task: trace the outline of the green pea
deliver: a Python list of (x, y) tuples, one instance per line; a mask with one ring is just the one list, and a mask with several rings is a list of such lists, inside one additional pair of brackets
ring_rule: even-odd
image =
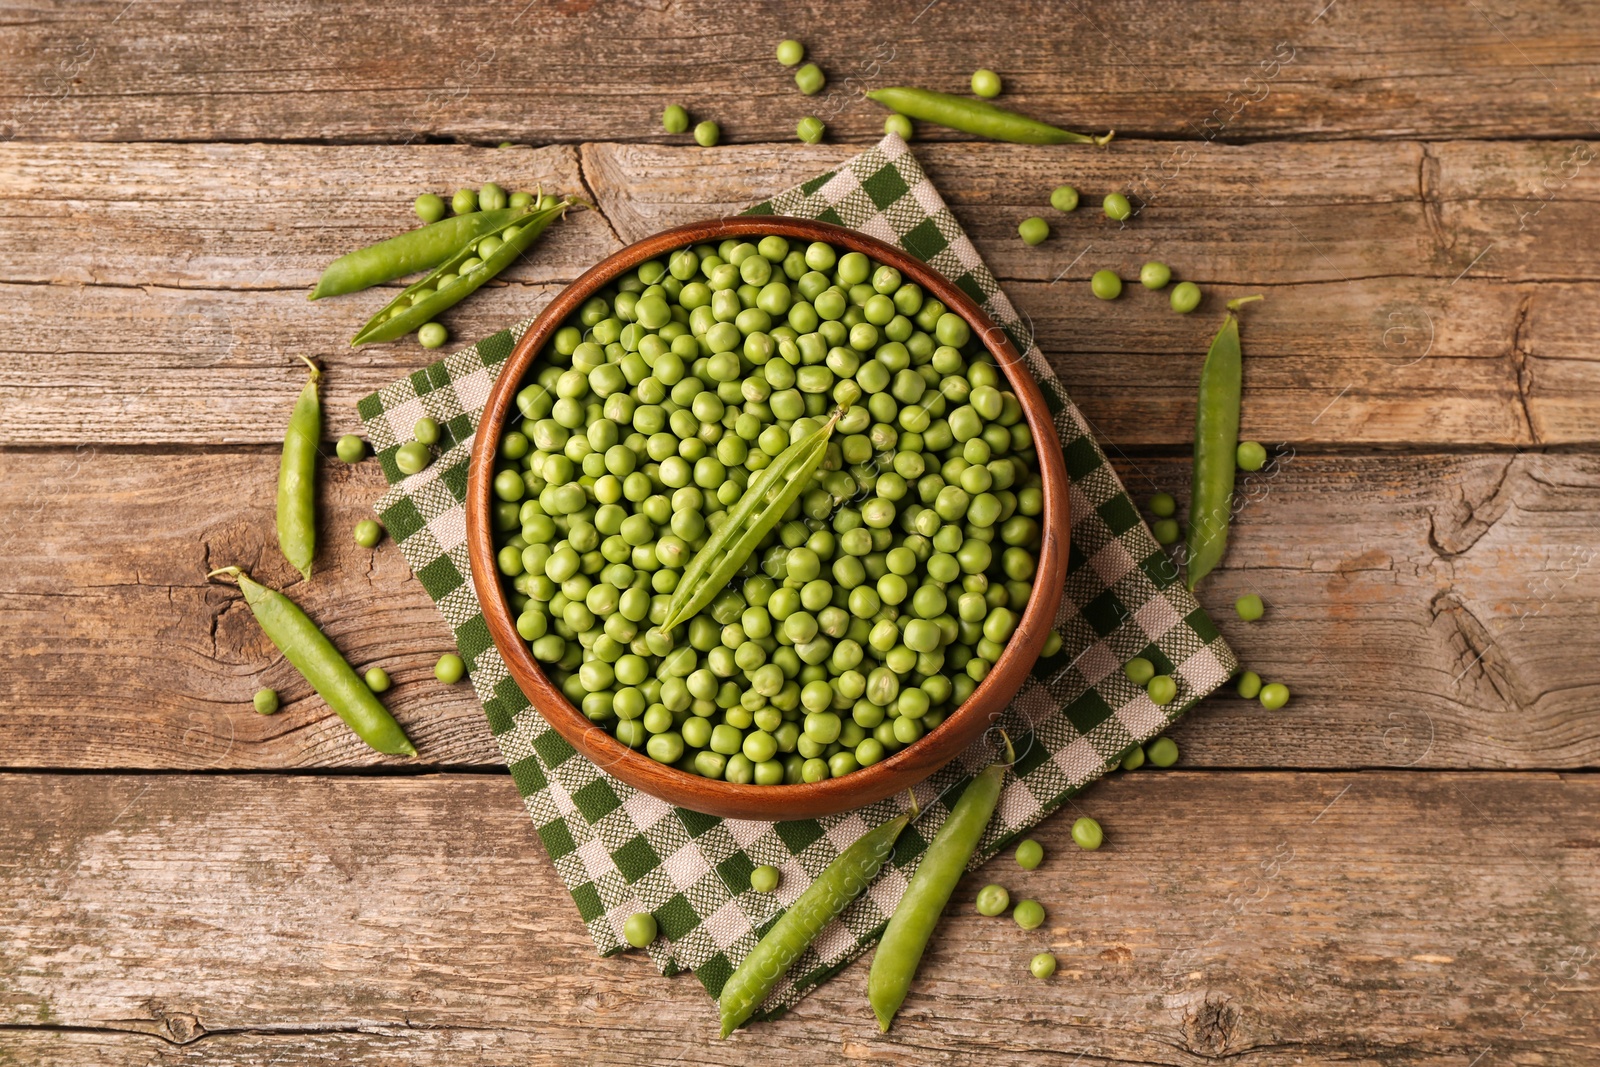
[(1144, 657), (1134, 657), (1128, 661), (1124, 668), (1124, 673), (1128, 680), (1141, 687), (1147, 685), (1156, 674), (1155, 666), (1150, 660)]
[(1160, 768), (1167, 768), (1175, 765), (1179, 756), (1179, 749), (1175, 742), (1170, 738), (1162, 736), (1157, 738), (1145, 746), (1145, 754), (1151, 764)]
[(448, 329), (438, 322), (428, 322), (419, 327), (417, 331), (418, 342), (424, 349), (435, 349), (444, 345), (449, 339)]
[(1050, 197), (1051, 206), (1055, 209), (1064, 213), (1074, 211), (1079, 205), (1079, 192), (1071, 185), (1061, 185), (1053, 190)]
[(666, 107), (663, 112), (661, 121), (663, 129), (670, 134), (681, 134), (689, 129), (689, 116), (687, 112), (682, 106), (674, 104)]
[(794, 76), (795, 82), (801, 93), (808, 96), (814, 95), (822, 90), (826, 83), (825, 75), (815, 63), (806, 63), (797, 70)]
[(419, 473), (431, 463), (432, 455), (427, 446), (414, 441), (401, 445), (395, 454), (394, 460), (398, 469), (404, 474), (411, 475)]
[(280, 701), (278, 693), (272, 688), (263, 688), (256, 691), (253, 695), (253, 705), (256, 712), (262, 715), (273, 715), (280, 709)]
[(1264, 615), (1264, 605), (1260, 596), (1255, 594), (1248, 594), (1237, 599), (1235, 603), (1236, 612), (1240, 618), (1246, 621), (1257, 621)]
[(1038, 245), (1048, 238), (1050, 231), (1048, 223), (1042, 217), (1034, 216), (1022, 221), (1018, 227), (1018, 232), (1024, 244), (1030, 246)]
[(465, 666), (461, 658), (453, 653), (446, 653), (440, 657), (435, 666), (434, 671), (436, 678), (444, 684), (455, 684), (461, 681), (465, 675)]
[(903, 140), (909, 141), (913, 138), (914, 130), (912, 120), (903, 114), (893, 113), (886, 117), (884, 124), (884, 133), (899, 135)]
[(1074, 841), (1082, 850), (1095, 850), (1101, 847), (1104, 839), (1103, 830), (1097, 821), (1089, 817), (1081, 817), (1074, 822), (1071, 830), (1071, 834)]
[(1124, 771), (1136, 770), (1145, 763), (1146, 757), (1143, 747), (1135, 746), (1124, 755), (1121, 761), (1121, 766)]
[(1199, 287), (1193, 283), (1185, 281), (1179, 283), (1172, 288), (1169, 299), (1171, 308), (1176, 312), (1184, 314), (1192, 312), (1200, 305), (1202, 293)]
[(1057, 968), (1057, 959), (1052, 953), (1042, 952), (1035, 955), (1030, 961), (1029, 968), (1032, 975), (1039, 979), (1046, 979), (1053, 975)]
[(720, 139), (720, 126), (715, 122), (708, 119), (695, 125), (693, 137), (696, 143), (703, 147), (709, 147), (716, 146)]
[(478, 210), (478, 195), (474, 190), (467, 188), (462, 188), (453, 195), (451, 203), (452, 211), (458, 215), (470, 213)]
[(365, 672), (364, 680), (368, 688), (375, 693), (381, 693), (387, 691), (392, 685), (390, 677), (386, 671), (379, 667), (374, 667)]
[(1180, 533), (1176, 519), (1162, 518), (1151, 524), (1152, 533), (1157, 542), (1164, 545), (1173, 543), (1177, 541)]
[(1106, 217), (1116, 221), (1123, 221), (1132, 216), (1132, 207), (1127, 197), (1119, 193), (1112, 193), (1105, 197), (1103, 203), (1103, 210)]
[(825, 126), (821, 121), (813, 116), (805, 116), (797, 122), (796, 134), (799, 140), (808, 144), (815, 144), (820, 142), (824, 136)]
[(433, 193), (426, 193), (418, 196), (414, 202), (415, 213), (422, 222), (430, 224), (439, 221), (444, 218), (446, 211), (446, 205), (442, 198)]
[(1261, 705), (1268, 710), (1277, 710), (1286, 705), (1290, 697), (1290, 692), (1286, 686), (1280, 683), (1270, 683), (1263, 686), (1260, 691), (1259, 698)]
[(1236, 450), (1236, 465), (1241, 470), (1252, 472), (1261, 470), (1267, 460), (1267, 451), (1258, 441), (1245, 441), (1238, 444)]
[(776, 48), (776, 58), (779, 63), (787, 67), (792, 67), (798, 64), (804, 59), (805, 49), (802, 43), (794, 39), (786, 39), (779, 42)]
[(1237, 691), (1240, 697), (1247, 699), (1255, 699), (1260, 693), (1262, 689), (1262, 680), (1257, 672), (1246, 670), (1240, 674), (1237, 683)]
[(375, 520), (362, 520), (354, 526), (353, 539), (358, 545), (365, 548), (373, 548), (380, 542), (383, 532), (382, 528)]
[(1093, 293), (1097, 298), (1108, 301), (1117, 299), (1121, 294), (1123, 285), (1120, 278), (1114, 271), (1103, 269), (1094, 273), (1091, 279), (1091, 288)]
[(769, 865), (761, 865), (752, 869), (750, 876), (751, 888), (757, 892), (769, 894), (777, 890), (781, 880), (781, 874), (777, 867)]
[(1023, 841), (1018, 845), (1015, 854), (1015, 859), (1019, 867), (1025, 870), (1031, 870), (1037, 868), (1042, 861), (1044, 856), (1042, 845), (1036, 840), (1030, 838)]
[(1169, 518), (1176, 514), (1176, 500), (1168, 493), (1160, 492), (1151, 496), (1148, 501), (1148, 506), (1151, 513), (1161, 518)]
[(652, 914), (645, 912), (630, 915), (624, 924), (624, 938), (632, 947), (643, 948), (654, 942), (658, 935), (658, 922)]
[(1140, 269), (1139, 278), (1141, 285), (1148, 289), (1157, 290), (1164, 289), (1171, 279), (1171, 270), (1167, 265), (1158, 261), (1152, 261), (1144, 264)]
[(1013, 911), (1013, 918), (1019, 927), (1029, 930), (1037, 928), (1045, 922), (1046, 914), (1044, 908), (1038, 901), (1030, 899), (1019, 901)]
[(1146, 692), (1152, 702), (1159, 706), (1166, 705), (1174, 699), (1177, 693), (1177, 683), (1171, 676), (1159, 674), (1152, 677), (1146, 685)]
[(359, 462), (364, 459), (367, 453), (366, 443), (358, 436), (353, 434), (346, 434), (340, 438), (336, 444), (336, 453), (339, 459), (345, 463), (352, 464)]

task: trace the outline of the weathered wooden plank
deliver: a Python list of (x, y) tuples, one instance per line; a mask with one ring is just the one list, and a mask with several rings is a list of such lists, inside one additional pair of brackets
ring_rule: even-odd
[[(983, 1058), (1017, 1064), (1158, 1062), (1461, 1064), (1492, 1050), (1494, 1062), (1588, 1063), (1600, 1014), (1592, 967), (1600, 905), (1600, 853), (1584, 828), (1600, 815), (1600, 779), (1549, 775), (1202, 773), (1142, 771), (1098, 783), (1071, 808), (1103, 822), (1108, 845), (1094, 854), (1072, 848), (1064, 815), (1040, 828), (1047, 863), (1024, 873), (1002, 856), (963, 882), (892, 1033), (880, 1036), (865, 1002), (860, 961), (778, 1021), (718, 1043), (711, 1003), (692, 978), (657, 979), (641, 956), (597, 959), (506, 778), (467, 776), (391, 779), (0, 776), (12, 839), (0, 877), (0, 1033), (15, 1062), (32, 1064), (255, 1063), (755, 1063), (831, 1049), (836, 1060), (905, 1063)], [(976, 888), (994, 879), (1045, 903), (1051, 920), (1032, 934), (969, 910)], [(1027, 958), (1046, 947), (1059, 955), (1059, 974), (1043, 983), (1026, 974)]]
[[(1586, 767), (1600, 762), (1600, 737), (1592, 728), (1600, 573), (1595, 532), (1600, 460), (1571, 454), (1433, 455), (1371, 458), (1294, 455), (1241, 483), (1241, 510), (1226, 566), (1202, 588), (1202, 598), (1247, 664), (1296, 693), (1289, 710), (1271, 715), (1227, 692), (1209, 701), (1177, 730), (1188, 762), (1204, 766)], [(348, 532), (382, 488), (375, 464), (324, 466), (321, 561), (310, 583), (301, 583), (276, 550), (272, 521), (275, 456), (268, 448), (241, 453), (147, 453), (88, 448), (9, 454), (0, 477), (0, 498), (15, 503), (0, 557), (0, 675), (0, 766), (101, 768), (266, 768), (360, 766), (382, 761), (355, 739), (277, 656), (230, 588), (202, 583), (205, 570), (237, 562), (290, 589), (359, 666), (382, 664), (398, 681), (387, 699), (431, 765), (492, 764), (499, 758), (467, 687), (440, 687), (429, 671), (450, 637), (392, 544), (359, 550)], [(1114, 457), (1117, 467), (1140, 500), (1159, 488), (1186, 497), (1189, 465), (1180, 458)], [(250, 694), (263, 683), (280, 689), (289, 706), (265, 720), (250, 709)], [(1270, 605), (1265, 621), (1246, 625), (1233, 616), (1232, 601), (1255, 591)]]
[[(1251, 312), (1249, 387), (1268, 402), (1251, 406), (1257, 434), (1312, 444), (1520, 444), (1594, 441), (1591, 409), (1600, 387), (1587, 339), (1596, 332), (1592, 233), (1600, 226), (1594, 202), (1557, 200), (1516, 231), (1516, 212), (1529, 213), (1525, 192), (1566, 146), (1433, 146), (1396, 144), (1216, 147), (1181, 171), (1127, 231), (1084, 208), (1044, 247), (1026, 250), (1012, 233), (1015, 220), (1059, 178), (1039, 150), (949, 144), (924, 149), (934, 175), (1025, 313), (1087, 417), (1117, 445), (1177, 445), (1189, 440), (1194, 375), (1223, 295), (1264, 287), (1272, 299)], [(291, 352), (335, 353), (328, 401), (336, 409), (433, 358), (409, 341), (350, 352), (343, 343), (385, 298), (377, 292), (306, 305), (300, 298), (330, 252), (406, 225), (408, 193), (510, 171), (570, 188), (582, 185), (575, 150), (263, 146), (14, 146), (0, 147), (0, 237), (20, 250), (3, 269), (18, 284), (0, 285), (0, 323), (17, 357), (0, 371), (10, 413), (0, 438), (11, 443), (272, 441), (279, 428), (262, 417), (298, 376)], [(707, 152), (591, 144), (582, 148), (587, 181), (623, 238), (738, 207), (812, 173), (821, 164), (806, 152), (765, 146)], [(619, 243), (606, 219), (579, 211), (498, 288), (445, 315), (459, 338), (477, 337), (543, 306), (552, 291)], [(1107, 265), (1130, 277), (1154, 254), (1217, 290), (1206, 311), (1188, 318), (1171, 314), (1161, 296), (1133, 287), (1114, 305), (1091, 298), (1085, 279)], [(94, 223), (101, 214), (127, 239), (108, 255)], [(1097, 181), (1128, 174), (1127, 162), (1096, 153)], [(208, 177), (195, 196), (169, 197), (195, 175), (237, 174), (232, 185)], [(89, 173), (104, 174), (102, 202), (74, 199)], [(1427, 205), (1418, 199), (1419, 175), (1438, 168)], [(1472, 184), (1473, 160), (1483, 162), (1482, 190)], [(1561, 196), (1581, 195), (1582, 170)], [(1247, 181), (1261, 194), (1232, 195)], [(997, 169), (995, 152), (1017, 164)]]
[[(836, 135), (859, 140), (880, 130), (884, 112), (859, 95), (872, 86), (905, 82), (966, 93), (971, 70), (988, 65), (1005, 75), (1008, 104), (1068, 126), (1170, 137), (1406, 137), (1584, 136), (1593, 133), (1594, 57), (1600, 38), (1582, 6), (1531, 0), (1511, 9), (1450, 5), (1421, 19), (1408, 9), (1362, 4), (1265, 5), (1239, 0), (1192, 10), (1135, 0), (1085, 6), (1021, 0), (975, 14), (971, 5), (910, 0), (827, 8), (791, 3), (731, 11), (715, 0), (642, 7), (571, 2), (527, 8), (465, 3), (447, 26), (394, 19), (392, 9), (363, 3), (311, 11), (279, 0), (264, 4), (220, 4), (198, 13), (179, 3), (35, 3), (7, 19), (0, 41), (0, 134), (28, 139), (139, 140), (538, 141), (658, 137), (661, 107), (675, 101), (721, 123), (726, 138), (739, 141), (790, 139), (801, 115), (821, 115)], [(805, 100), (771, 55), (777, 40), (800, 36), (831, 79), (826, 94)]]

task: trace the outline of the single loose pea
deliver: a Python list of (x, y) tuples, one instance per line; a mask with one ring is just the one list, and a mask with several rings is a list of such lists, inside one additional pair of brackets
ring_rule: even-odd
[(979, 914), (991, 917), (1000, 915), (1010, 906), (1010, 900), (1009, 893), (1006, 888), (998, 884), (991, 883), (980, 889), (975, 897), (975, 909)]
[(1102, 845), (1104, 837), (1103, 830), (1097, 821), (1089, 817), (1081, 817), (1074, 822), (1071, 831), (1073, 840), (1083, 850), (1096, 850)]
[(336, 453), (339, 459), (346, 463), (353, 464), (361, 461), (366, 455), (366, 445), (362, 438), (353, 434), (346, 434), (339, 439), (336, 445)]
[(1159, 706), (1167, 705), (1175, 698), (1177, 691), (1177, 684), (1170, 675), (1158, 674), (1151, 678), (1146, 685), (1146, 692), (1152, 702)]
[(418, 196), (414, 202), (414, 210), (420, 220), (425, 223), (432, 223), (440, 220), (445, 216), (446, 206), (442, 198), (433, 193), (426, 193)]
[(1179, 536), (1179, 529), (1177, 521), (1171, 518), (1162, 518), (1151, 524), (1152, 534), (1159, 543), (1164, 545), (1176, 542)]
[(439, 425), (435, 419), (424, 415), (414, 423), (413, 432), (413, 440), (426, 445), (434, 445), (438, 443), (440, 434)]
[(1239, 443), (1236, 449), (1236, 464), (1239, 469), (1252, 472), (1261, 470), (1267, 459), (1267, 452), (1263, 445), (1255, 441), (1245, 441)]
[(1246, 621), (1254, 621), (1260, 619), (1264, 613), (1264, 605), (1260, 596), (1255, 594), (1248, 594), (1237, 599), (1235, 605), (1236, 611), (1240, 618)]
[(1034, 929), (1042, 925), (1046, 918), (1045, 909), (1037, 900), (1026, 899), (1017, 903), (1013, 913), (1014, 921), (1023, 929)]
[(359, 522), (354, 526), (353, 535), (356, 544), (364, 548), (373, 548), (381, 541), (383, 529), (375, 520), (367, 519)]
[(1162, 492), (1149, 497), (1148, 504), (1150, 512), (1160, 518), (1169, 518), (1175, 515), (1176, 509), (1176, 499), (1170, 494)]
[(689, 129), (689, 116), (687, 112), (682, 106), (674, 104), (666, 107), (663, 112), (661, 121), (664, 131), (671, 134), (681, 134)]
[(1262, 680), (1257, 672), (1246, 670), (1240, 674), (1237, 684), (1237, 691), (1240, 697), (1247, 699), (1254, 699), (1262, 692)]
[(1026, 870), (1036, 869), (1042, 861), (1044, 854), (1042, 845), (1036, 840), (1030, 838), (1021, 842), (1016, 849), (1015, 858), (1019, 867)]
[(496, 210), (503, 209), (507, 206), (508, 196), (505, 190), (495, 182), (488, 182), (481, 186), (478, 193), (479, 206), (481, 210)]
[(1074, 211), (1079, 203), (1079, 193), (1075, 187), (1068, 185), (1062, 185), (1054, 189), (1050, 197), (1051, 206), (1055, 209), (1064, 213)]
[(798, 64), (804, 59), (805, 53), (804, 45), (800, 41), (793, 39), (786, 39), (779, 42), (776, 48), (776, 58), (779, 63), (787, 67), (792, 67)]
[(1171, 279), (1171, 270), (1167, 265), (1158, 261), (1146, 262), (1141, 268), (1139, 276), (1140, 283), (1147, 289), (1156, 290), (1164, 289)]
[(382, 693), (391, 688), (392, 682), (388, 673), (382, 667), (373, 667), (365, 672), (364, 679), (367, 686), (373, 693)]
[(1143, 747), (1135, 746), (1122, 759), (1121, 766), (1124, 771), (1136, 770), (1145, 763), (1146, 757)]
[(403, 474), (414, 475), (426, 468), (431, 463), (432, 455), (427, 447), (414, 440), (398, 447), (394, 458), (396, 465)]
[(643, 948), (652, 943), (658, 935), (658, 923), (654, 916), (646, 911), (630, 915), (624, 924), (624, 938), (632, 947)]
[(428, 322), (419, 327), (417, 333), (418, 342), (425, 349), (435, 349), (444, 345), (447, 341), (449, 336), (447, 328), (438, 322)]
[(1167, 768), (1175, 765), (1179, 756), (1179, 750), (1177, 745), (1171, 738), (1163, 736), (1152, 740), (1145, 748), (1145, 753), (1150, 763), (1156, 767)]
[(897, 113), (893, 113), (885, 118), (884, 129), (885, 133), (891, 133), (899, 135), (902, 139), (908, 141), (912, 139), (914, 131), (912, 120), (907, 116)]
[(1105, 197), (1103, 203), (1103, 210), (1106, 217), (1116, 221), (1122, 221), (1131, 217), (1132, 207), (1127, 197), (1119, 193), (1112, 193)]
[(1103, 300), (1114, 300), (1119, 297), (1122, 291), (1122, 281), (1116, 273), (1106, 268), (1095, 272), (1091, 279), (1091, 289), (1095, 296)]
[(478, 193), (470, 188), (461, 188), (452, 196), (451, 207), (453, 211), (457, 215), (475, 212), (478, 207)]
[(1000, 76), (994, 71), (984, 68), (980, 68), (971, 75), (971, 88), (974, 95), (987, 99), (992, 98), (1000, 94), (1002, 87)]
[(1034, 216), (1023, 220), (1018, 227), (1018, 232), (1024, 244), (1030, 246), (1038, 245), (1048, 237), (1050, 232), (1048, 223), (1041, 217)]
[(253, 703), (255, 711), (262, 715), (272, 715), (280, 709), (280, 699), (278, 693), (270, 688), (263, 688), (256, 691), (253, 696)]
[(825, 127), (821, 121), (813, 116), (804, 116), (797, 124), (797, 137), (803, 142), (809, 144), (819, 143), (823, 138)]
[(807, 63), (797, 70), (794, 77), (797, 86), (803, 94), (808, 96), (817, 94), (826, 84), (825, 75), (815, 63)]
[(775, 866), (767, 865), (761, 865), (756, 867), (751, 871), (750, 878), (751, 889), (761, 893), (772, 893), (778, 888), (781, 878), (781, 873)]
[(1132, 682), (1137, 685), (1144, 686), (1156, 675), (1155, 665), (1148, 659), (1144, 657), (1134, 657), (1124, 666), (1124, 674)]
[(694, 138), (696, 143), (704, 147), (711, 147), (717, 145), (720, 139), (720, 126), (715, 122), (708, 119), (697, 124), (694, 129)]
[(1035, 978), (1046, 979), (1053, 975), (1057, 968), (1057, 959), (1052, 953), (1042, 952), (1032, 958), (1029, 965), (1030, 972)]
[(435, 666), (434, 671), (436, 678), (444, 684), (455, 684), (463, 679), (465, 672), (464, 663), (460, 657), (453, 653), (446, 653), (440, 657)]
[(1270, 683), (1263, 686), (1260, 691), (1259, 698), (1261, 705), (1268, 710), (1277, 710), (1285, 706), (1291, 696), (1287, 687), (1280, 683)]
[(1177, 284), (1171, 291), (1169, 299), (1170, 305), (1175, 312), (1186, 314), (1195, 310), (1201, 302), (1202, 293), (1199, 287), (1193, 283), (1185, 281)]

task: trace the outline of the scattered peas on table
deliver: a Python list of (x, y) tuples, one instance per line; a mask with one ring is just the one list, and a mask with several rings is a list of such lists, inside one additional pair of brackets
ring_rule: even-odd
[(461, 188), (453, 196), (451, 202), (451, 209), (455, 215), (463, 215), (472, 213), (478, 210), (478, 199), (477, 192), (469, 188)]
[(1121, 768), (1125, 771), (1135, 770), (1143, 766), (1146, 760), (1146, 755), (1142, 746), (1135, 746), (1129, 752), (1125, 754), (1121, 761)]
[(1237, 683), (1237, 694), (1244, 699), (1254, 699), (1258, 697), (1262, 689), (1262, 680), (1258, 672), (1247, 670), (1240, 674)]
[(1236, 449), (1236, 463), (1239, 469), (1249, 472), (1261, 471), (1267, 460), (1267, 453), (1265, 447), (1256, 441), (1244, 441), (1239, 443)]
[(1144, 686), (1154, 678), (1156, 674), (1155, 665), (1146, 657), (1133, 657), (1124, 667), (1124, 673), (1128, 680), (1139, 686)]
[(769, 865), (760, 865), (752, 869), (750, 876), (751, 888), (757, 892), (768, 894), (776, 891), (781, 881), (781, 873), (777, 867)]
[(1176, 514), (1176, 500), (1172, 495), (1164, 492), (1160, 492), (1151, 496), (1148, 501), (1148, 506), (1151, 513), (1160, 518), (1170, 518)]
[(769, 237), (684, 248), (642, 265), (581, 307), (534, 362), (516, 398), (520, 419), (503, 434), (493, 482), (497, 560), (520, 633), (555, 685), (592, 721), (653, 759), (708, 778), (758, 785), (823, 781), (875, 764), (934, 730), (973, 692), (1005, 650), (1031, 594), (1041, 535), (1042, 495), (1031, 438), (1004, 375), (966, 322), (890, 267), (830, 246)]
[(1123, 221), (1131, 217), (1133, 212), (1131, 203), (1125, 195), (1118, 193), (1112, 193), (1106, 195), (1103, 201), (1103, 211), (1106, 217), (1115, 221)]
[(658, 935), (658, 923), (654, 916), (646, 911), (630, 915), (624, 924), (624, 938), (632, 947), (643, 948), (655, 941)]
[(666, 133), (679, 134), (686, 132), (689, 127), (689, 116), (687, 112), (682, 106), (674, 104), (666, 107), (663, 111), (661, 121), (662, 126)]
[(430, 446), (438, 444), (440, 437), (440, 427), (436, 420), (427, 416), (423, 416), (416, 421), (413, 427), (413, 439), (421, 444)]
[(1141, 285), (1150, 290), (1159, 290), (1165, 288), (1171, 280), (1171, 269), (1165, 264), (1158, 261), (1152, 261), (1144, 264), (1140, 269), (1139, 278)]
[(1179, 539), (1180, 531), (1177, 521), (1171, 518), (1162, 518), (1151, 524), (1152, 533), (1158, 543), (1165, 545), (1174, 543)]
[(897, 134), (904, 140), (909, 141), (913, 138), (914, 128), (911, 119), (904, 115), (896, 113), (892, 113), (886, 117), (884, 124), (884, 132)]
[(1290, 692), (1286, 686), (1280, 683), (1270, 683), (1263, 686), (1260, 691), (1259, 698), (1261, 705), (1268, 710), (1278, 710), (1286, 705), (1290, 697)]
[(1155, 739), (1148, 743), (1145, 748), (1145, 754), (1151, 764), (1159, 768), (1167, 768), (1172, 766), (1178, 761), (1179, 751), (1177, 744), (1171, 738), (1163, 736)]
[(367, 447), (364, 440), (355, 434), (345, 434), (336, 443), (336, 454), (340, 460), (348, 464), (353, 464), (361, 461), (367, 456)]
[(1195, 283), (1184, 281), (1174, 286), (1170, 292), (1169, 301), (1171, 309), (1183, 315), (1192, 312), (1200, 305), (1202, 294), (1200, 289)]
[(440, 657), (435, 666), (434, 671), (437, 680), (447, 685), (459, 683), (465, 675), (465, 668), (464, 663), (460, 657), (454, 653), (446, 653)]
[(1158, 674), (1151, 678), (1146, 687), (1147, 694), (1153, 703), (1159, 706), (1163, 706), (1169, 703), (1176, 697), (1177, 687), (1175, 680), (1168, 675)]
[(1093, 274), (1091, 280), (1091, 290), (1098, 299), (1109, 301), (1117, 299), (1121, 294), (1123, 286), (1122, 280), (1115, 272), (1107, 269), (1102, 269)]
[(1015, 853), (1015, 860), (1019, 867), (1025, 870), (1031, 870), (1037, 868), (1044, 858), (1044, 851), (1042, 846), (1037, 840), (1029, 838), (1019, 843)]
[(1104, 834), (1101, 826), (1095, 819), (1085, 816), (1076, 820), (1071, 829), (1071, 835), (1075, 844), (1085, 850), (1096, 850), (1100, 848), (1104, 839)]
[(980, 68), (971, 75), (971, 89), (974, 95), (987, 99), (998, 96), (1003, 88), (1000, 76), (992, 70)]
[(425, 349), (436, 349), (444, 345), (448, 340), (448, 329), (439, 322), (427, 322), (420, 326), (417, 331), (418, 343)]
[(822, 90), (826, 83), (826, 78), (822, 70), (814, 63), (807, 63), (797, 70), (794, 76), (796, 84), (802, 94), (809, 96), (814, 95)]
[(720, 142), (720, 127), (715, 121), (705, 120), (695, 126), (693, 135), (696, 143), (703, 147), (714, 147)]
[(820, 142), (824, 135), (825, 127), (822, 121), (813, 116), (804, 116), (797, 124), (797, 138), (806, 144), (815, 144)]
[(274, 714), (280, 709), (280, 699), (278, 693), (272, 688), (263, 688), (256, 691), (253, 696), (253, 705), (256, 712), (264, 716)]
[(354, 542), (364, 548), (373, 548), (381, 541), (383, 530), (379, 523), (374, 520), (367, 519), (359, 522), (354, 526), (353, 535)]
[(785, 67), (793, 67), (802, 62), (805, 55), (804, 45), (800, 41), (793, 39), (784, 39), (776, 47), (776, 60)]
[(429, 224), (437, 222), (444, 218), (447, 210), (446, 205), (442, 198), (432, 193), (424, 193), (415, 198), (413, 206), (416, 215), (422, 222)]
[(1013, 918), (1019, 927), (1030, 930), (1039, 927), (1045, 921), (1046, 915), (1045, 909), (1037, 900), (1026, 899), (1017, 903), (1013, 911)]
[(395, 462), (399, 470), (405, 475), (414, 475), (425, 469), (432, 462), (432, 454), (428, 447), (416, 441), (410, 441), (400, 446), (395, 453)]
[(1079, 205), (1079, 192), (1074, 186), (1062, 184), (1051, 191), (1050, 202), (1053, 209), (1066, 213), (1074, 211)]
[(1246, 621), (1255, 621), (1261, 619), (1264, 613), (1264, 604), (1261, 597), (1256, 594), (1248, 594), (1238, 598), (1235, 603), (1236, 612), (1240, 618)]
[(1031, 960), (1029, 967), (1031, 973), (1035, 978), (1042, 979), (1048, 978), (1054, 974), (1057, 968), (1057, 959), (1052, 953), (1043, 952), (1035, 955)]
[(992, 883), (981, 888), (975, 898), (975, 909), (979, 914), (990, 917), (998, 916), (1004, 913), (1010, 906), (1010, 896), (1006, 888), (998, 884)]
[(1049, 224), (1041, 217), (1035, 216), (1023, 220), (1018, 227), (1018, 233), (1025, 245), (1034, 246), (1039, 244), (1049, 237), (1050, 231)]
[(364, 679), (367, 686), (375, 693), (382, 693), (391, 688), (392, 681), (387, 671), (380, 667), (372, 667), (365, 672)]

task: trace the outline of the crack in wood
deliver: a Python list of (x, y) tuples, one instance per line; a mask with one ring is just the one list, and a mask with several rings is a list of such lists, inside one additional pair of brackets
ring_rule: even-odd
[(1535, 425), (1529, 402), (1532, 385), (1532, 374), (1523, 335), (1529, 319), (1529, 315), (1534, 296), (1533, 291), (1526, 291), (1519, 301), (1514, 315), (1508, 351), (1508, 356), (1513, 374), (1514, 393), (1529, 440), (1534, 445), (1542, 444), (1541, 438)]

